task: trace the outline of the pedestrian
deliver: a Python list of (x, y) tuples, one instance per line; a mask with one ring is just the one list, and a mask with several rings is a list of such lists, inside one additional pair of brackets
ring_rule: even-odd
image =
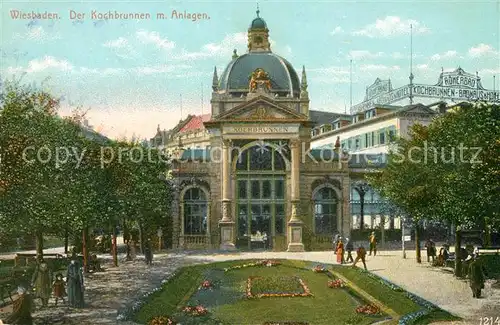
[(351, 240), (348, 239), (350, 238), (346, 238), (347, 243), (346, 244), (347, 257), (346, 262), (353, 262), (352, 252), (353, 250), (353, 245)]
[(66, 279), (67, 285), (68, 302), (69, 306), (76, 308), (84, 308), (85, 305), (84, 300), (84, 283), (83, 270), (73, 258), (68, 266)]
[(337, 243), (338, 245), (339, 234), (335, 234), (335, 232), (332, 237), (332, 242), (333, 250), (336, 251)]
[(337, 244), (336, 251), (337, 259), (337, 263), (344, 264), (344, 245), (342, 241), (342, 239), (339, 239)]
[(355, 260), (353, 264), (353, 267), (355, 267), (358, 261), (361, 260), (363, 264), (365, 270), (367, 270), (365, 259), (366, 253), (365, 247), (361, 246), (357, 249), (357, 255)]
[(52, 280), (51, 271), (48, 265), (41, 256), (40, 257), (34, 271), (32, 278), (32, 286), (35, 292), (34, 297), (35, 299), (38, 298), (42, 301), (42, 307), (47, 307), (49, 299), (51, 295), (52, 287), (51, 288)]
[(480, 298), (481, 294), (481, 289), (484, 289), (485, 278), (481, 262), (478, 257), (469, 257), (473, 259), (469, 266), (469, 277), (470, 285), (474, 298)]
[(432, 239), (428, 239), (425, 244), (425, 246), (427, 253), (427, 262), (430, 262), (432, 258), (432, 263), (434, 263), (436, 254), (436, 249), (435, 244)]
[(64, 298), (66, 295), (65, 282), (63, 279), (63, 275), (60, 273), (58, 273), (54, 282), (52, 286), (53, 288), (53, 294), (55, 298), (55, 306), (57, 306), (58, 302), (60, 298), (64, 304)]
[(152, 240), (148, 239), (145, 245), (144, 253), (147, 266), (152, 264), (153, 256), (151, 241)]
[(373, 231), (369, 237), (369, 244), (370, 250), (369, 254), (371, 257), (373, 251), (374, 256), (376, 256), (377, 250), (377, 240), (375, 235), (375, 231), (374, 233)]

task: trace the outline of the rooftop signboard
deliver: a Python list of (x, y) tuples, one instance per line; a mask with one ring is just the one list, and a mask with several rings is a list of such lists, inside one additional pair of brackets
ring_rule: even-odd
[(351, 108), (351, 114), (355, 114), (372, 108), (378, 105), (387, 105), (410, 97), (410, 89), (411, 87), (413, 97), (423, 97), (457, 101), (469, 101), (478, 100), (490, 102), (500, 102), (500, 92), (483, 88), (479, 76), (468, 73), (459, 67), (459, 68), (451, 72), (443, 72), (441, 73), (437, 84), (433, 85), (415, 84), (410, 84), (394, 89), (393, 90), (389, 79), (385, 81), (377, 78), (371, 86), (367, 87), (365, 99), (362, 103), (355, 105)]

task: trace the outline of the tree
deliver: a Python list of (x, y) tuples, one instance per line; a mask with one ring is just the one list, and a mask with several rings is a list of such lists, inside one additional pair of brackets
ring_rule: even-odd
[[(456, 225), (458, 229), (479, 227), (483, 230), (498, 229), (500, 222), (500, 198), (497, 194), (500, 190), (500, 157), (500, 109), (498, 105), (490, 105), (482, 103), (458, 105), (453, 112), (438, 117), (427, 127), (417, 124), (413, 126), (407, 139), (398, 139), (396, 148), (389, 153), (388, 165), (382, 172), (371, 177), (371, 184), (385, 196), (409, 214), (417, 224), (424, 218), (434, 218), (441, 221), (447, 221)], [(455, 273), (460, 276), (460, 258), (457, 258)], [(457, 236), (456, 249), (460, 248), (460, 236)], [(418, 239), (419, 227), (416, 227), (416, 236)], [(417, 260), (419, 255), (417, 247)]]
[(15, 83), (7, 83), (2, 90), (2, 108), (0, 116), (0, 158), (2, 162), (2, 167), (0, 171), (0, 183), (2, 187), (0, 191), (1, 208), (0, 215), (0, 224), (8, 230), (34, 234), (36, 238), (36, 247), (38, 256), (43, 254), (43, 233), (55, 233), (59, 222), (58, 217), (61, 212), (60, 195), (68, 185), (64, 180), (65, 168), (57, 162), (58, 149), (66, 147), (68, 142), (77, 136), (75, 129), (69, 121), (56, 117), (58, 101), (49, 94), (43, 91), (21, 86)]
[(414, 222), (415, 228), (415, 235), (417, 263), (421, 263), (420, 240), (418, 223), (424, 218), (432, 214), (432, 208), (435, 203), (435, 187), (432, 181), (433, 177), (422, 162), (424, 158), (422, 150), (415, 150), (415, 148), (422, 148), (424, 143), (428, 138), (428, 133), (425, 127), (416, 123), (410, 131), (410, 137), (396, 139), (396, 146), (389, 151), (387, 166), (381, 172), (368, 177), (371, 185), (384, 197), (391, 201), (410, 216)]

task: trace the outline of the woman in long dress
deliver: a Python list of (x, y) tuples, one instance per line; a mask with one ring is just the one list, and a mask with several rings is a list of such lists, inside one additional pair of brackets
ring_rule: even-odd
[(336, 249), (337, 259), (337, 263), (343, 264), (344, 256), (344, 245), (341, 238), (338, 242), (337, 245)]
[(68, 302), (69, 306), (77, 308), (84, 308), (84, 284), (83, 273), (81, 267), (77, 264), (75, 260), (72, 260), (68, 266), (67, 275), (67, 288)]
[(52, 287), (52, 282), (51, 271), (49, 268), (47, 263), (42, 259), (40, 259), (37, 264), (33, 275), (32, 282), (35, 293), (34, 294), (34, 299), (38, 298), (41, 299), (43, 307), (47, 307), (49, 299), (51, 295)]

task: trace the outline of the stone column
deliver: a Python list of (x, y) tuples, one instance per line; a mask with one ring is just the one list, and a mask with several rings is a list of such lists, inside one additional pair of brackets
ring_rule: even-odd
[(297, 138), (290, 141), (291, 153), (291, 216), (288, 222), (288, 252), (300, 252), (304, 251), (304, 246), (302, 242), (302, 237), (303, 223), (300, 219), (299, 214), (300, 216), (300, 142)]
[(179, 192), (178, 188), (174, 188), (174, 199), (172, 203), (171, 210), (172, 215), (173, 219), (172, 244), (172, 248), (177, 249), (181, 248), (179, 243), (180, 237), (181, 227), (184, 227), (183, 226), (180, 221), (180, 215), (179, 196)]
[[(352, 220), (353, 220), (351, 212), (350, 199), (350, 180), (349, 175), (345, 174), (342, 178), (341, 186), (342, 196), (342, 212), (343, 217), (342, 234), (344, 237), (351, 238)], [(341, 172), (344, 173), (343, 169)]]
[(222, 157), (222, 178), (221, 182), (222, 192), (222, 200), (221, 204), (222, 214), (222, 218), (219, 222), (219, 226), (221, 230), (221, 244), (220, 248), (224, 250), (235, 250), (234, 239), (234, 230), (235, 222), (233, 221), (231, 213), (232, 209), (232, 203), (231, 172), (231, 148), (232, 144), (230, 140), (223, 140)]

